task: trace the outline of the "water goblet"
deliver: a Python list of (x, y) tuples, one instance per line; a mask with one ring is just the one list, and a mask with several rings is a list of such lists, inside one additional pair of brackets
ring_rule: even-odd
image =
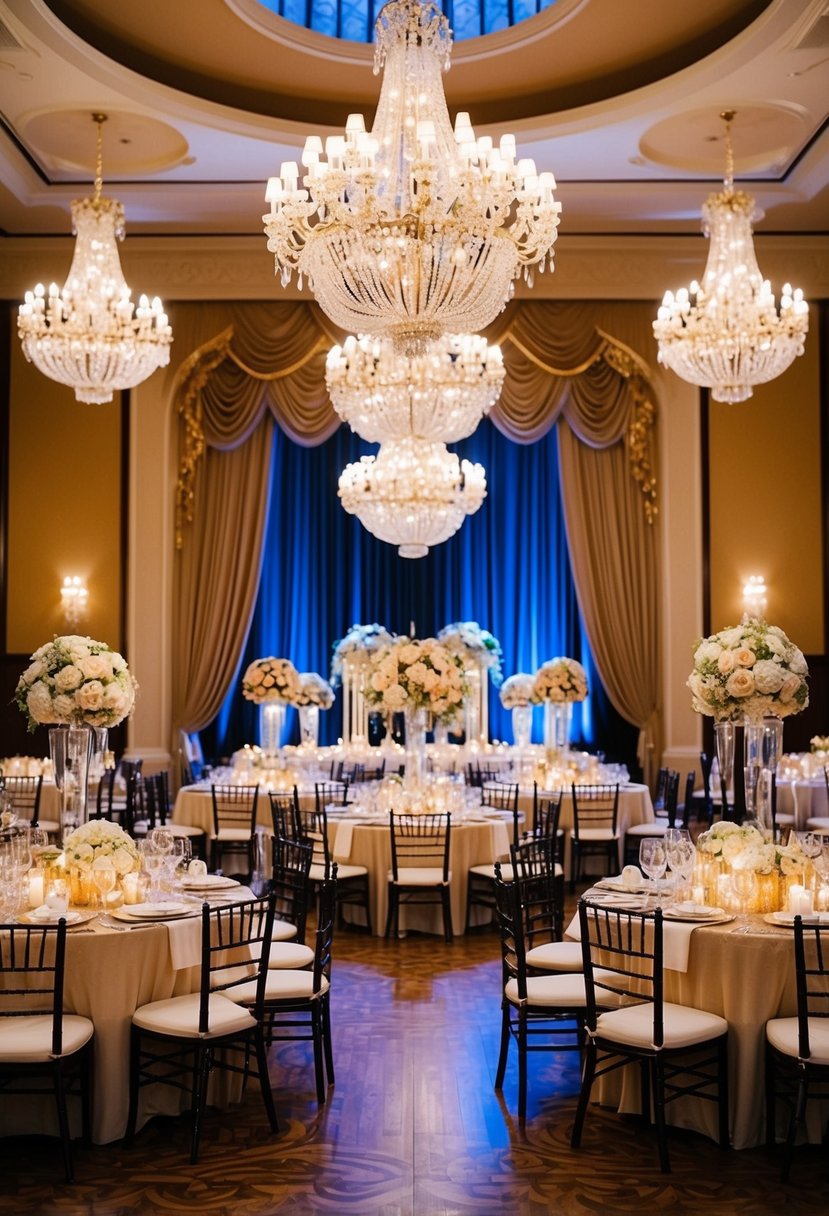
[(667, 858), (671, 870), (681, 882), (681, 892), (679, 882), (675, 887), (675, 899), (679, 898), (688, 888), (693, 870), (696, 855), (696, 851), (688, 833), (686, 837), (681, 835), (677, 838), (666, 839)]
[(808, 885), (807, 880), (806, 861), (812, 861), (819, 856), (823, 847), (823, 841), (819, 834), (809, 831), (797, 831), (794, 836), (805, 859), (802, 869), (802, 879), (804, 888)]
[(742, 866), (732, 866), (730, 882), (732, 891), (739, 903), (739, 913), (738, 924), (732, 932), (739, 933), (746, 933), (750, 931), (750, 926), (748, 920), (748, 902), (755, 893), (757, 880), (754, 871)]
[(98, 901), (101, 912), (106, 911), (107, 897), (114, 889), (118, 878), (113, 865), (95, 862), (92, 869), (92, 879), (98, 893)]
[(658, 904), (661, 898), (660, 881), (666, 872), (667, 864), (667, 852), (665, 843), (662, 838), (645, 838), (640, 842), (639, 857), (639, 863), (643, 873), (653, 880), (655, 887), (656, 900)]

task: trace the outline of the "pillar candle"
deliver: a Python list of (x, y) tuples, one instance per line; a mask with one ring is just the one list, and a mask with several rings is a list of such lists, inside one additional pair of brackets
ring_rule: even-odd
[(29, 907), (34, 909), (41, 906), (44, 902), (44, 876), (42, 871), (37, 869), (31, 869), (28, 875)]

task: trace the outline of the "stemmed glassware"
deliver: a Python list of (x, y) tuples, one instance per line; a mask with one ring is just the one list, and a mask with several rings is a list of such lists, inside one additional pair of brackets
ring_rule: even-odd
[[(808, 831), (799, 831), (794, 834), (803, 856), (814, 863), (816, 858), (820, 855), (823, 849), (823, 840), (819, 834)], [(804, 863), (802, 874), (803, 887), (807, 886), (806, 864)]]
[(107, 897), (115, 888), (117, 879), (116, 871), (112, 865), (100, 864), (94, 864), (92, 870), (92, 879), (98, 893), (100, 912), (106, 911)]
[(660, 882), (666, 871), (668, 858), (666, 845), (663, 838), (645, 838), (640, 842), (639, 857), (639, 863), (643, 873), (654, 881), (656, 890), (657, 904), (661, 899)]
[(731, 873), (731, 887), (734, 895), (737, 899), (739, 904), (739, 914), (738, 925), (732, 932), (739, 933), (747, 933), (750, 929), (748, 918), (748, 903), (756, 889), (757, 878), (753, 870), (744, 867), (732, 866)]
[(676, 902), (682, 896), (689, 886), (695, 859), (695, 849), (689, 833), (686, 829), (667, 829), (665, 838), (668, 864), (671, 870), (681, 881), (681, 888), (679, 883), (675, 886), (674, 897)]

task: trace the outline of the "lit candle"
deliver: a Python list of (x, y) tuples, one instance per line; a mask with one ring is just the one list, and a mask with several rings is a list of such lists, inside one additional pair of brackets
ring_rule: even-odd
[(138, 902), (138, 881), (139, 877), (137, 873), (127, 873), (122, 878), (122, 882), (123, 900), (125, 904), (134, 904)]
[(28, 883), (29, 895), (28, 900), (30, 908), (39, 908), (44, 902), (44, 876), (42, 871), (37, 869), (31, 869), (28, 875)]
[(694, 903), (698, 905), (703, 905), (705, 902), (705, 888), (701, 885), (694, 885), (692, 889), (692, 898)]
[(789, 889), (789, 911), (795, 915), (801, 914), (801, 900), (805, 890), (803, 886), (799, 884), (792, 884)]

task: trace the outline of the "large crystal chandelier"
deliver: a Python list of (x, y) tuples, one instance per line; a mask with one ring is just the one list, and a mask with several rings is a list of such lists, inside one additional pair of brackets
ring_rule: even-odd
[(352, 429), (368, 441), (379, 443), (410, 436), (449, 443), (469, 436), (498, 399), (505, 375), (500, 347), (490, 345), (479, 335), (446, 335), (432, 343), (425, 352), (409, 357), (396, 353), (390, 339), (348, 336), (343, 345), (331, 348), (326, 361), (326, 384), (335, 410)]
[(339, 496), (346, 511), (357, 516), (368, 531), (379, 539), (397, 546), (400, 557), (418, 558), (426, 555), (429, 548), (446, 540), (456, 532), (466, 516), (478, 510), (487, 494), (484, 467), (465, 460), (461, 461), (440, 442), (432, 442), (409, 436), (382, 444), (377, 456), (366, 456), (346, 467), (339, 479)]
[(755, 386), (778, 377), (803, 351), (808, 325), (808, 306), (800, 289), (793, 291), (789, 283), (783, 286), (779, 310), (768, 280), (763, 279), (757, 263), (752, 238), (752, 220), (760, 217), (753, 198), (733, 185), (733, 156), (730, 131), (735, 111), (720, 114), (725, 122), (726, 172), (723, 191), (710, 195), (703, 207), (703, 231), (710, 239), (709, 254), (702, 285), (695, 281), (675, 294), (667, 291), (652, 327), (659, 346), (658, 360), (691, 384), (710, 388), (712, 399), (733, 404), (749, 399)]
[(282, 163), (279, 176), (269, 179), (266, 195), (271, 211), (262, 218), (283, 286), (297, 270), (300, 286), (304, 275), (321, 307), (335, 323), (348, 332), (390, 336), (399, 350), (411, 354), (442, 334), (481, 330), (498, 314), (511, 294), (513, 279), (533, 266), (551, 264), (560, 211), (552, 172), (538, 173), (532, 159), (516, 159), (515, 137), (503, 135), (497, 148), (490, 137), (476, 138), (467, 113), (458, 113), (453, 132), (442, 84), (441, 68), (448, 69), (452, 35), (446, 19), (432, 0), (393, 0), (381, 10), (376, 23), (375, 74), (385, 68), (376, 117), (370, 134), (360, 113), (349, 116), (344, 136), (307, 139), (302, 157), (304, 177), (295, 162)]
[(172, 332), (160, 300), (141, 296), (137, 309), (134, 305), (122, 272), (115, 240), (124, 237), (124, 211), (120, 202), (102, 196), (102, 126), (107, 116), (94, 113), (97, 133), (95, 196), (73, 202), (71, 206), (76, 243), (69, 274), (62, 291), (53, 282), (47, 294), (42, 284), (27, 293), (19, 309), (18, 330), (25, 356), (47, 377), (74, 389), (77, 401), (96, 404), (110, 401), (115, 390), (133, 388), (158, 368), (168, 364)]

